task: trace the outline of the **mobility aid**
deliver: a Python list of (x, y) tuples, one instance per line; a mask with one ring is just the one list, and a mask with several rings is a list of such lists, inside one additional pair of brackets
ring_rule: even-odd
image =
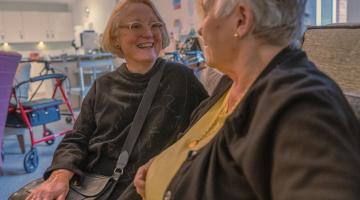
[[(39, 157), (35, 146), (40, 143), (44, 142), (49, 145), (53, 144), (56, 137), (64, 135), (71, 130), (67, 130), (57, 133), (55, 133), (45, 126), (49, 123), (57, 121), (61, 119), (59, 106), (65, 103), (68, 110), (73, 121), (75, 121), (74, 114), (62, 84), (67, 78), (64, 74), (54, 73), (52, 74), (46, 74), (30, 78), (29, 80), (23, 81), (15, 85), (12, 89), (11, 99), (15, 100), (16, 104), (10, 104), (8, 111), (8, 115), (6, 123), (6, 127), (19, 128), (27, 128), (29, 131), (31, 142), (31, 150), (25, 154), (23, 165), (26, 172), (29, 173), (33, 172), (37, 169), (39, 162)], [(48, 80), (51, 79), (55, 79), (55, 85), (51, 98), (46, 98), (21, 102), (17, 95), (16, 91), (20, 86), (40, 81)], [(43, 128), (43, 137), (39, 139), (35, 139), (34, 135), (33, 126), (40, 126), (41, 124)], [(60, 91), (62, 99), (57, 99), (56, 96), (57, 91)]]

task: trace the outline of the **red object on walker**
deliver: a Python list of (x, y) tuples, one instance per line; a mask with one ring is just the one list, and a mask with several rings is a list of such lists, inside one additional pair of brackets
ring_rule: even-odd
[[(8, 115), (6, 123), (6, 127), (22, 128), (26, 128), (29, 130), (31, 142), (31, 150), (26, 153), (24, 160), (24, 168), (27, 173), (31, 173), (37, 169), (39, 162), (39, 157), (35, 145), (45, 141), (49, 145), (53, 144), (56, 137), (64, 135), (71, 130), (66, 130), (59, 133), (54, 133), (45, 125), (51, 122), (61, 120), (59, 106), (62, 104), (66, 104), (68, 110), (73, 121), (75, 121), (74, 114), (64, 90), (62, 84), (67, 77), (63, 74), (47, 74), (42, 76), (33, 77), (28, 80), (21, 82), (13, 87), (11, 97), (16, 100), (16, 105), (10, 104), (8, 111)], [(51, 98), (41, 99), (30, 101), (21, 102), (16, 94), (16, 89), (22, 85), (40, 81), (48, 80), (50, 79), (55, 79), (55, 86)], [(34, 135), (33, 126), (38, 126), (43, 125), (43, 137), (39, 139), (35, 139)], [(55, 96), (58, 89), (61, 93), (62, 99), (56, 99)]]

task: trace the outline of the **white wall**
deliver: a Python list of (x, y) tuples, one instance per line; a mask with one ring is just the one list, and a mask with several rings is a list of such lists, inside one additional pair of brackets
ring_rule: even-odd
[(338, 0), (338, 6), (337, 4), (338, 13), (338, 17), (337, 22), (339, 23), (343, 23), (347, 22), (347, 0)]
[(348, 0), (348, 7), (347, 5), (348, 13), (348, 22), (353, 23), (360, 23), (360, 11), (359, 13), (360, 7), (360, 0)]
[[(110, 16), (111, 12), (115, 6), (117, 0), (78, 0), (70, 7), (73, 13), (74, 25), (78, 25), (82, 26), (86, 29), (93, 28), (97, 33), (102, 33), (105, 28), (107, 20)], [(177, 10), (173, 9), (171, 0), (153, 0), (153, 1), (160, 13), (164, 19), (170, 32), (175, 32), (177, 31), (174, 26), (174, 20), (179, 19), (182, 21), (183, 27), (181, 31), (182, 34), (186, 34), (190, 31), (191, 27), (196, 26), (197, 20), (195, 9), (195, 0), (182, 0), (182, 8)], [(86, 14), (85, 10), (88, 6), (90, 12), (88, 17)], [(192, 5), (193, 9), (190, 9)], [(193, 10), (193, 12), (189, 11)]]
[[(185, 35), (189, 33), (192, 28), (194, 28), (196, 32), (197, 31), (198, 23), (198, 18), (196, 14), (195, 0), (182, 0), (181, 9), (178, 9), (174, 10), (171, 0), (153, 0), (153, 1), (163, 18), (167, 26), (169, 33), (172, 32), (174, 33), (175, 39), (179, 39), (178, 37), (180, 32), (180, 34)], [(174, 22), (177, 19), (181, 20), (182, 24), (182, 27), (180, 31), (177, 27), (176, 29)]]
[[(92, 29), (99, 33), (101, 33), (104, 31), (106, 24), (107, 21), (110, 16), (112, 10), (115, 6), (116, 0), (76, 0), (72, 6), (71, 7), (72, 12), (73, 14), (74, 26), (81, 26), (85, 29)], [(86, 8), (90, 9), (89, 10), (89, 14), (86, 13)]]
[[(28, 57), (31, 52), (35, 52), (40, 54), (40, 56), (49, 55), (53, 56), (58, 55), (65, 53), (71, 54), (75, 52), (72, 47), (70, 42), (45, 42), (44, 46), (37, 43), (20, 43), (0, 44), (0, 50), (7, 51), (16, 51), (20, 53), (25, 57)], [(26, 12), (28, 11), (43, 12), (69, 12), (69, 6), (65, 2), (69, 3), (73, 0), (67, 0), (61, 4), (60, 1), (49, 2), (49, 1), (42, 0), (38, 2), (32, 2), (24, 0), (20, 0), (12, 1), (8, 1), (0, 1), (0, 11)]]

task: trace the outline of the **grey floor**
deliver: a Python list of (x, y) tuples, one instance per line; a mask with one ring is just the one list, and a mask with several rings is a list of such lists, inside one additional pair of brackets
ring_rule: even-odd
[[(41, 177), (43, 173), (50, 164), (52, 159), (53, 154), (55, 149), (61, 140), (62, 137), (57, 137), (54, 144), (50, 146), (45, 143), (41, 143), (36, 146), (39, 156), (39, 166), (35, 172), (29, 174), (24, 171), (23, 164), (24, 154), (21, 154), (20, 150), (16, 136), (8, 136), (4, 138), (4, 147), (5, 159), (3, 165), (3, 176), (0, 176), (0, 200), (6, 200), (12, 193), (16, 191), (21, 187), (32, 180)], [(66, 124), (63, 120), (48, 124), (49, 128), (56, 133), (72, 127), (72, 124)], [(25, 135), (26, 152), (30, 150), (31, 142), (27, 131)], [(42, 134), (42, 125), (34, 129), (36, 138), (40, 138)]]

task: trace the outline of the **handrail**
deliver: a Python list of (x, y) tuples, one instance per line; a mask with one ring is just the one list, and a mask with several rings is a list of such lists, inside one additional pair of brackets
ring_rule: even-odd
[(22, 85), (28, 83), (30, 83), (44, 80), (51, 79), (61, 79), (62, 81), (66, 79), (67, 78), (66, 75), (62, 74), (48, 74), (44, 75), (33, 77), (25, 81), (23, 81), (13, 87), (17, 89), (18, 88)]

